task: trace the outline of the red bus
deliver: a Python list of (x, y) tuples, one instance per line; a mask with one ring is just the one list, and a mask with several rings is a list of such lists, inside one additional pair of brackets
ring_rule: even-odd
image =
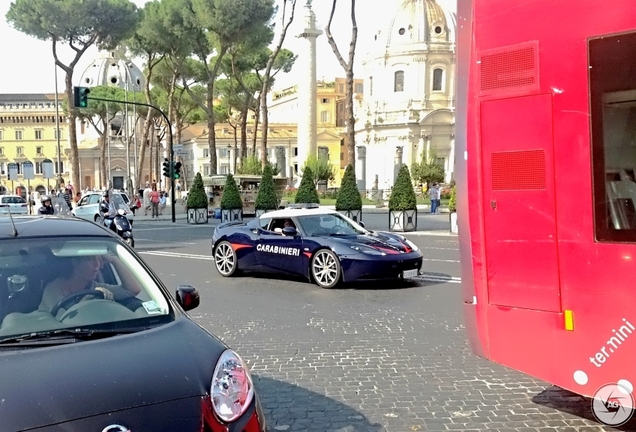
[(458, 5), (458, 64), (456, 144), (456, 172), (465, 323), (474, 353), (584, 396), (593, 396), (600, 387), (614, 382), (633, 393), (636, 375), (636, 0), (459, 0)]

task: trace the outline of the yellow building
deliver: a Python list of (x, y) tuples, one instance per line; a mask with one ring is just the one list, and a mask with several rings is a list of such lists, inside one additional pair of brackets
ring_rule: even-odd
[[(327, 152), (329, 160), (336, 168), (336, 178), (329, 187), (339, 187), (341, 178), (348, 163), (348, 154), (346, 150), (345, 124), (344, 122), (345, 114), (344, 110), (346, 91), (344, 78), (338, 78), (333, 82), (318, 82), (316, 90), (317, 106), (317, 141), (316, 146), (319, 154)], [(298, 106), (298, 86), (296, 85), (272, 93), (268, 106), (270, 128), (276, 128), (278, 124), (291, 124), (297, 125), (299, 118), (299, 110), (303, 108)], [(357, 78), (354, 82), (354, 99), (360, 99), (363, 92), (363, 80)], [(295, 160), (293, 165), (296, 167), (303, 162)]]
[[(70, 178), (69, 172), (70, 166), (68, 154), (68, 130), (67, 119), (62, 108), (62, 94), (59, 99), (59, 126), (61, 157), (60, 165), (58, 168), (58, 141), (56, 129), (56, 121), (55, 94), (0, 94), (0, 194), (10, 194), (15, 193), (25, 196), (29, 185), (32, 191), (45, 193), (56, 186), (57, 178), (61, 175), (66, 184)], [(54, 171), (53, 179), (45, 179), (42, 162), (47, 159), (53, 161)], [(24, 162), (33, 162), (35, 178), (31, 180), (24, 179), (23, 168)], [(8, 166), (11, 162), (17, 164), (18, 177), (14, 180), (8, 180)]]

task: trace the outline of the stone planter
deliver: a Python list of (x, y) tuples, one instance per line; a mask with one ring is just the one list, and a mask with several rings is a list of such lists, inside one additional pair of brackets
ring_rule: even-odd
[(401, 211), (397, 211), (389, 210), (389, 231), (409, 232), (417, 230), (417, 208), (412, 210)]
[(272, 209), (268, 210), (256, 209), (255, 217), (257, 218), (268, 212), (275, 211)]
[(208, 208), (187, 208), (187, 222), (190, 224), (208, 224)]
[(451, 212), (450, 215), (450, 229), (451, 233), (457, 234), (458, 232), (458, 228), (457, 213), (455, 212)]
[(355, 222), (357, 223), (362, 221), (362, 211), (361, 209), (359, 210), (339, 210), (339, 214), (340, 213), (351, 219)]
[(222, 209), (221, 212), (221, 222), (223, 223), (228, 222), (241, 221), (243, 220), (242, 215), (242, 209)]

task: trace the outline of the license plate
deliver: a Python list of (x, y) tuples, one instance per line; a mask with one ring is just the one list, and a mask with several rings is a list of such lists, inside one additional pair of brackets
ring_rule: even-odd
[(414, 278), (418, 276), (418, 270), (416, 269), (412, 270), (409, 270), (403, 271), (402, 275), (404, 279), (410, 278)]

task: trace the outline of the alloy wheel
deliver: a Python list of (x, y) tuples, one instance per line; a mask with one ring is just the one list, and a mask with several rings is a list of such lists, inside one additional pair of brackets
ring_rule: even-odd
[(341, 269), (338, 259), (334, 253), (328, 250), (321, 250), (316, 253), (312, 261), (312, 274), (315, 281), (318, 285), (324, 288), (332, 288), (339, 282)]
[(231, 276), (234, 272), (236, 268), (236, 255), (230, 243), (226, 242), (222, 242), (215, 248), (214, 258), (216, 267), (219, 273), (224, 276)]

